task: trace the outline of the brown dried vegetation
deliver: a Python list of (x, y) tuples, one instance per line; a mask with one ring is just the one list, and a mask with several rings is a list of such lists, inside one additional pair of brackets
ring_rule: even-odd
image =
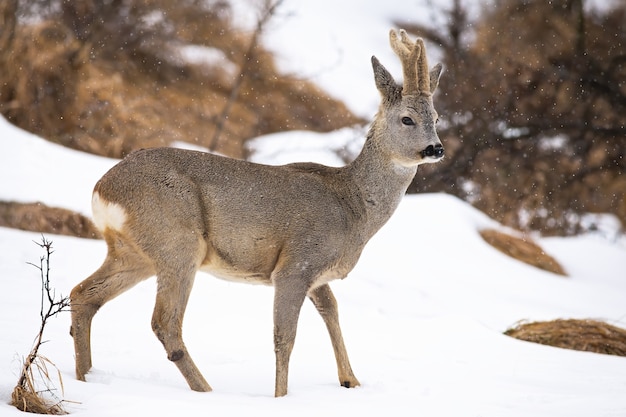
[(96, 239), (101, 238), (100, 233), (90, 219), (78, 213), (66, 209), (55, 207), (51, 207), (41, 203), (29, 203), (7, 202), (0, 201), (0, 227), (10, 227), (28, 231), (73, 236)]
[[(277, 72), (271, 53), (252, 41), (260, 34), (242, 31), (233, 26), (229, 4), (224, 1), (203, 2), (191, 0), (176, 2), (161, 0), (116, 2), (109, 4), (93, 0), (81, 2), (52, 2), (46, 7), (36, 0), (17, 3), (11, 0), (2, 5), (1, 14), (7, 22), (19, 16), (37, 14), (39, 22), (19, 18), (0, 32), (0, 112), (14, 124), (66, 146), (101, 155), (120, 158), (134, 149), (168, 145), (175, 141), (186, 141), (238, 158), (245, 158), (244, 142), (251, 137), (282, 130), (299, 129), (327, 131), (362, 122), (340, 102), (335, 100), (311, 83)], [(209, 63), (185, 59), (181, 51), (191, 47), (217, 57)], [(218, 138), (214, 137), (216, 124), (225, 122)], [(228, 104), (230, 109), (226, 115), (223, 110)]]
[(584, 213), (614, 213), (626, 226), (626, 157), (626, 59), (625, 2), (613, 2), (611, 9), (602, 12), (586, 6), (585, 0), (507, 0), (490, 3), (475, 21), (471, 19), (464, 1), (454, 0), (452, 8), (445, 11), (446, 21), (435, 27), (406, 24), (407, 29), (442, 47), (445, 73), (436, 101), (441, 120), (439, 131), (446, 148), (446, 159), (440, 164), (422, 169), (410, 191), (447, 191), (466, 199), (495, 219), (515, 228), (525, 230), (539, 230), (544, 234), (568, 235), (580, 232), (580, 215)]
[(48, 370), (48, 366), (55, 367), (54, 364), (50, 363), (47, 359), (41, 356), (37, 356), (36, 360), (32, 365), (37, 370), (31, 370), (25, 380), (23, 385), (17, 385), (12, 392), (11, 397), (11, 404), (21, 411), (30, 413), (46, 415), (64, 415), (68, 414), (63, 407), (62, 402), (56, 401), (52, 401), (40, 394), (42, 394), (35, 385), (35, 374), (42, 375), (50, 381), (52, 377)]
[(506, 331), (506, 335), (522, 340), (561, 348), (621, 356), (626, 356), (626, 330), (601, 321), (593, 320), (567, 319), (561, 319), (553, 321), (522, 323)]
[(518, 237), (492, 229), (484, 229), (480, 231), (481, 237), (492, 246), (507, 255), (522, 262), (553, 273), (564, 276), (567, 275), (563, 268), (553, 257), (549, 255), (535, 242), (529, 236)]

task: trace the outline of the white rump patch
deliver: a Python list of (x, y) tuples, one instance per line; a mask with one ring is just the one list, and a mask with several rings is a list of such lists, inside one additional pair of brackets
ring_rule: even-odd
[(92, 198), (92, 202), (93, 220), (96, 226), (99, 230), (104, 231), (108, 228), (121, 231), (126, 219), (126, 214), (124, 209), (118, 204), (106, 201), (105, 199), (100, 197), (98, 193), (94, 191)]

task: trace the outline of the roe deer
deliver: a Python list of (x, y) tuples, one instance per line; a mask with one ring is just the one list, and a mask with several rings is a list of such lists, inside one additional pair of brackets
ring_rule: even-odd
[(429, 72), (423, 40), (411, 41), (405, 31), (396, 32), (391, 30), (390, 44), (402, 63), (404, 83), (401, 87), (374, 56), (372, 62), (376, 86), (382, 97), (381, 105), (368, 133), (363, 149), (356, 159), (344, 167), (336, 168), (310, 163), (269, 166), (193, 151), (170, 148), (156, 148), (133, 152), (104, 175), (95, 186), (92, 199), (94, 220), (106, 240), (108, 252), (103, 264), (95, 273), (73, 288), (71, 293), (72, 319), (71, 333), (74, 339), (77, 378), (82, 381), (91, 367), (90, 331), (92, 318), (101, 306), (139, 282), (156, 274), (157, 293), (151, 327), (166, 350), (168, 359), (176, 364), (192, 390), (208, 391), (212, 390), (189, 355), (182, 338), (183, 317), (196, 272), (202, 270), (224, 279), (274, 286), (274, 339), (276, 364), (275, 397), (287, 395), (289, 358), (294, 344), (299, 313), (306, 296), (312, 301), (327, 326), (336, 359), (340, 386), (353, 387), (360, 385), (351, 368), (339, 325), (336, 301), (328, 284), (331, 280), (345, 278), (355, 265), (365, 245), (394, 212), (420, 164), (439, 161), (445, 154), (434, 127), (438, 117), (431, 100), (442, 70), (440, 63)]

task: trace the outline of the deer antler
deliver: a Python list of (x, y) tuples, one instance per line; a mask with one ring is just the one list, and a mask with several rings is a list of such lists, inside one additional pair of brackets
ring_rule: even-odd
[(414, 42), (410, 40), (405, 30), (401, 29), (398, 33), (392, 29), (390, 32), (390, 43), (392, 48), (401, 60), (403, 70), (404, 82), (402, 95), (421, 94), (430, 94), (430, 82), (429, 77), (428, 64), (425, 52), (425, 48), (423, 40), (419, 38)]

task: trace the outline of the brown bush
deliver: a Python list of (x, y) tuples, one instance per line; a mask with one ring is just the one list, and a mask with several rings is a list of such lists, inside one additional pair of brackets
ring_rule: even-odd
[(4, 111), (25, 129), (40, 134), (45, 132), (54, 137), (69, 132), (76, 117), (76, 107), (77, 81), (74, 76), (79, 65), (81, 46), (75, 39), (70, 31), (61, 24), (52, 21), (23, 28), (19, 28), (12, 43), (11, 53), (0, 72), (5, 83), (2, 100)]
[(561, 348), (621, 356), (626, 356), (626, 330), (597, 320), (560, 319), (555, 321), (523, 323), (505, 331), (506, 335), (522, 340)]
[(56, 234), (96, 239), (101, 238), (100, 234), (90, 219), (78, 213), (65, 209), (47, 206), (41, 203), (26, 203), (8, 202), (0, 201), (0, 226), (35, 232)]
[[(258, 45), (251, 43), (255, 35), (239, 30), (232, 25), (227, 2), (173, 2), (162, 0), (133, 0), (115, 5), (89, 0), (82, 2), (57, 2), (58, 7), (36, 8), (37, 0), (20, 2), (21, 14), (39, 13), (37, 23), (18, 19), (10, 36), (0, 35), (0, 88), (0, 112), (14, 124), (69, 147), (105, 156), (122, 157), (134, 149), (168, 145), (178, 140), (209, 148), (230, 156), (245, 158), (245, 140), (264, 134), (293, 129), (327, 131), (362, 122), (350, 112), (344, 104), (331, 98), (312, 83), (279, 73), (274, 64), (273, 56)], [(180, 48), (189, 45), (203, 47), (223, 55), (223, 59), (212, 64), (187, 62), (180, 54)], [(9, 2), (0, 6), (0, 16), (9, 16)], [(151, 24), (146, 24), (146, 18), (161, 15)], [(220, 124), (219, 138), (215, 132)]]
[(403, 22), (399, 24), (442, 47), (445, 71), (435, 101), (441, 120), (439, 131), (447, 153), (443, 163), (421, 168), (410, 192), (447, 191), (467, 200), (492, 217), (514, 228), (525, 230), (538, 230), (547, 235), (570, 235), (581, 231), (579, 220), (584, 213), (613, 213), (626, 225), (625, 201), (626, 185), (623, 180), (626, 164), (623, 154), (626, 147), (626, 75), (626, 56), (618, 46), (626, 43), (623, 23), (626, 16), (626, 2), (614, 2), (611, 8), (601, 12), (584, 6), (584, 0), (507, 0), (483, 4), (483, 10), (473, 22), (465, 2), (454, 0), (451, 8), (444, 10), (448, 18), (443, 26), (432, 27)]
[(552, 257), (544, 252), (542, 248), (530, 238), (526, 236), (522, 238), (518, 237), (492, 229), (484, 229), (480, 231), (481, 237), (488, 243), (495, 248), (509, 256), (522, 262), (559, 275), (567, 275), (561, 265)]

